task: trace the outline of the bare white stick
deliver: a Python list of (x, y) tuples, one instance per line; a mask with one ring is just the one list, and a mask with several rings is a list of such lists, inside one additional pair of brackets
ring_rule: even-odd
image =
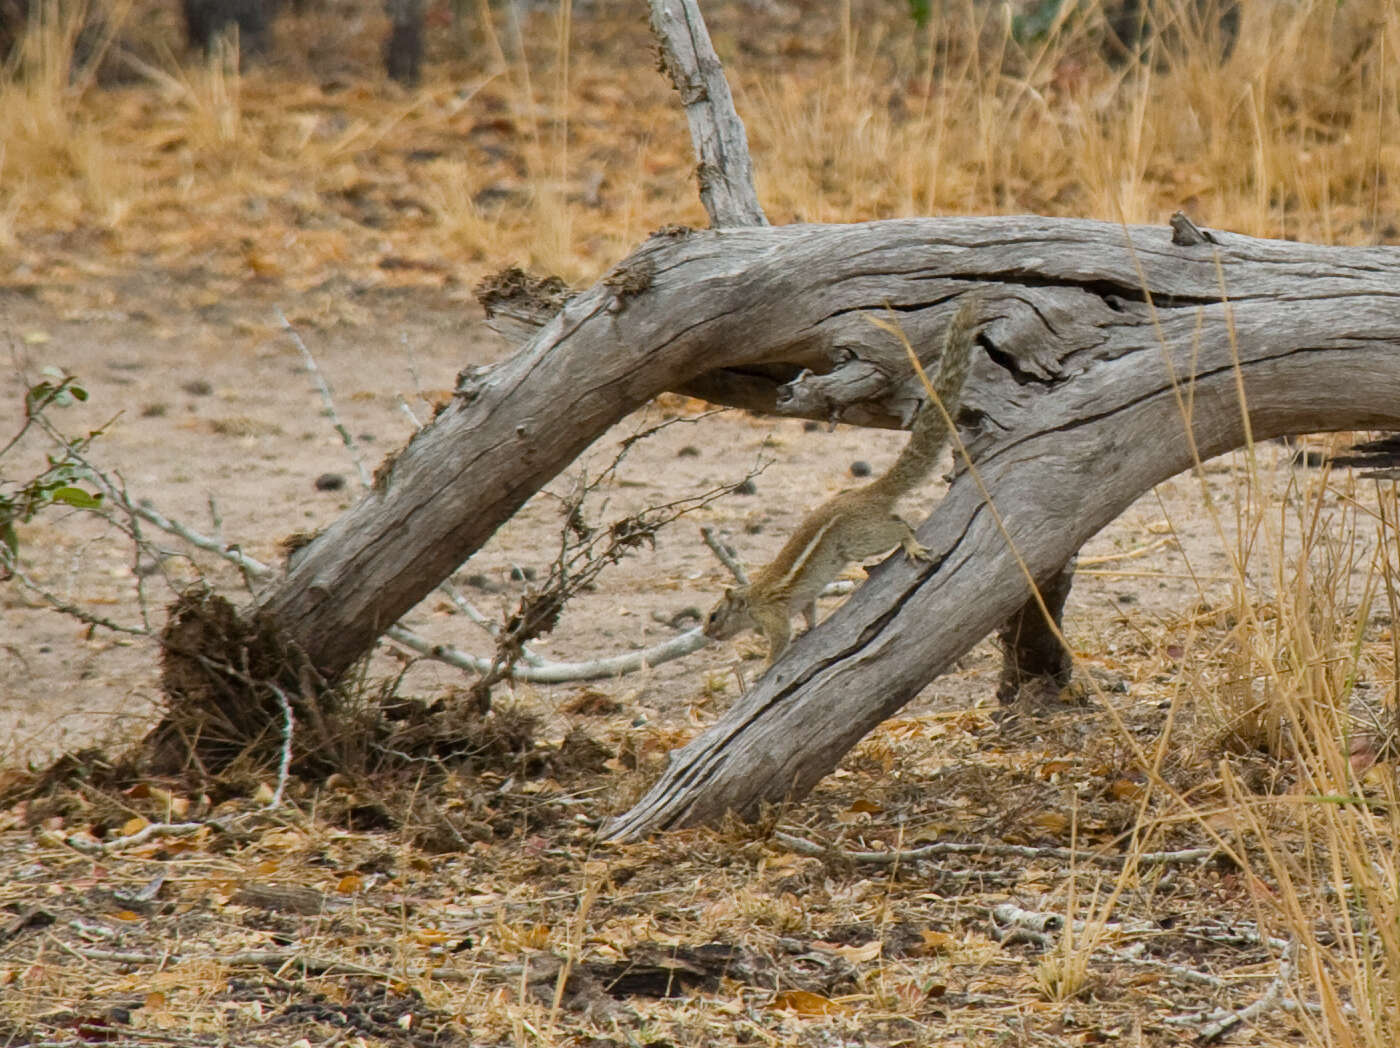
[(328, 416), (350, 455), (357, 472), (362, 489), (371, 488), (372, 480), (356, 442), (341, 420), (336, 409), (333, 397), (314, 357), (299, 334), (279, 308), (276, 313), (278, 319), (302, 355), (308, 372), (312, 377), (319, 391)]
[[(559, 683), (615, 677), (653, 667), (689, 654), (712, 643), (697, 627), (645, 650), (581, 662), (560, 662), (542, 661), (537, 665), (515, 666), (510, 673), (511, 679), (539, 683)], [(459, 651), (449, 645), (435, 644), (398, 625), (385, 632), (385, 636), (425, 657), (476, 673), (486, 673), (494, 666), (491, 660)]]
[(773, 834), (773, 838), (798, 853), (816, 856), (832, 854), (848, 861), (881, 865), (892, 865), (949, 855), (983, 855), (996, 858), (1047, 859), (1057, 861), (1090, 861), (1108, 865), (1119, 865), (1130, 860), (1141, 866), (1175, 863), (1201, 863), (1218, 853), (1215, 847), (1206, 847), (1170, 852), (1149, 852), (1135, 856), (1081, 851), (1063, 848), (984, 843), (938, 842), (914, 849), (883, 851), (852, 851), (828, 847), (780, 830)]
[[(438, 591), (448, 598), (451, 603), (474, 623), (480, 627), (494, 639), (499, 635), (499, 624), (479, 611), (456, 590), (449, 579), (438, 586)], [(538, 666), (547, 664), (548, 660), (526, 645), (521, 645), (521, 659), (529, 665)]]
[(1248, 1006), (1208, 1023), (1199, 1030), (1197, 1043), (1211, 1043), (1241, 1024), (1253, 1022), (1271, 1010), (1289, 1006), (1290, 999), (1286, 991), (1292, 979), (1296, 954), (1296, 943), (1290, 941), (1280, 956), (1278, 971), (1261, 997)]
[(1227, 980), (1195, 969), (1142, 955), (1146, 944), (1139, 942), (1126, 949), (1110, 951), (1115, 958), (1133, 965), (1161, 971), (1183, 982), (1205, 986), (1218, 990), (1228, 989), (1231, 985)]
[[(1047, 948), (1052, 944), (1052, 933), (1062, 928), (1065, 923), (1064, 914), (1024, 909), (1009, 902), (994, 906), (991, 913), (998, 929), (1014, 930), (1014, 935), (995, 935), (998, 941), (1028, 941)], [(1221, 978), (1194, 969), (1144, 956), (1145, 944), (1140, 942), (1122, 950), (1103, 943), (1095, 947), (1095, 953), (1104, 953), (1123, 963), (1157, 970), (1170, 975), (1180, 981), (1220, 989), (1229, 989), (1229, 984)], [(1146, 923), (1133, 925), (1111, 922), (1102, 926), (1103, 932), (1116, 936), (1134, 935), (1139, 936), (1157, 934), (1160, 930), (1156, 925)], [(1076, 933), (1086, 931), (1089, 922), (1075, 920), (1072, 927)]]
[(290, 702), (283, 689), (274, 682), (267, 681), (268, 686), (275, 694), (282, 708), (284, 717), (284, 735), (276, 788), (273, 796), (264, 807), (268, 809), (274, 809), (281, 806), (288, 777), (292, 754), (292, 745), (295, 727), (295, 720)]
[(206, 822), (189, 822), (187, 823), (151, 823), (135, 833), (104, 842), (87, 841), (71, 836), (62, 839), (65, 844), (77, 851), (90, 855), (105, 856), (123, 849), (140, 846), (156, 838), (181, 838), (193, 835), (206, 827)]

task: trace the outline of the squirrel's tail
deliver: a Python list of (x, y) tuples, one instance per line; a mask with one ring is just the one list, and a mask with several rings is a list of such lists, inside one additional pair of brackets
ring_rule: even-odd
[(911, 435), (895, 462), (886, 473), (873, 483), (897, 495), (905, 493), (923, 481), (932, 470), (951, 433), (945, 418), (955, 418), (959, 410), (962, 388), (970, 367), (972, 352), (980, 329), (981, 295), (973, 294), (966, 297), (951, 320), (945, 333), (937, 369), (928, 379), (943, 411), (929, 398), (921, 405), (911, 428)]

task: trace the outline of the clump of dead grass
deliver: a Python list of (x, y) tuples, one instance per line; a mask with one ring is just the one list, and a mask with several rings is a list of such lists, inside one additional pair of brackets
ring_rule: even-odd
[(131, 164), (111, 142), (109, 123), (90, 110), (92, 98), (101, 93), (96, 80), (101, 57), (114, 38), (129, 5), (118, 4), (94, 24), (88, 4), (39, 0), (7, 63), (0, 65), (0, 216), (0, 237), (13, 246), (21, 232), (18, 213), (57, 212), (66, 223), (89, 219), (107, 230), (120, 227), (129, 210), (133, 190)]
[(1172, 778), (1182, 812), (1222, 843), (1243, 867), (1260, 928), (1287, 946), (1274, 952), (1287, 993), (1314, 1004), (1293, 1013), (1310, 1045), (1391, 1044), (1400, 1033), (1400, 938), (1395, 937), (1400, 868), (1393, 859), (1400, 834), (1396, 772), (1397, 714), (1395, 616), (1396, 491), (1389, 481), (1370, 492), (1353, 475), (1292, 470), (1289, 454), (1266, 466), (1261, 448), (1237, 455), (1229, 471), (1234, 520), (1221, 520), (1218, 498), (1204, 502), (1231, 554), (1226, 597), (1202, 593), (1202, 601), (1215, 609), (1194, 619), (1182, 659), (1181, 736), (1196, 774)]
[[(79, 224), (121, 229), (124, 245), (175, 266), (194, 256), (229, 274), (315, 282), (329, 266), (402, 282), (473, 281), (505, 259), (578, 281), (594, 278), (652, 228), (698, 218), (686, 132), (666, 86), (641, 58), (650, 46), (643, 26), (605, 5), (577, 19), (566, 8), (488, 23), (491, 46), (473, 58), (449, 57), (409, 96), (377, 88), (369, 65), (363, 86), (268, 66), (239, 73), (234, 61), (168, 58), (141, 66), (146, 82), (111, 93), (69, 76), (71, 23), (38, 23), (24, 65), (2, 78), (0, 210), (12, 235)], [(749, 27), (772, 14), (718, 9), (713, 20), (749, 129), (763, 198), (775, 220), (846, 221), (917, 214), (1018, 212), (1158, 222), (1182, 206), (1203, 223), (1255, 234), (1358, 243), (1393, 237), (1397, 190), (1383, 174), (1400, 162), (1399, 31), (1389, 0), (1286, 4), (1241, 0), (1238, 31), (1228, 47), (1218, 19), (1188, 0), (1154, 3), (1142, 61), (1105, 46), (1105, 14), (1097, 3), (1077, 5), (1037, 35), (984, 5), (952, 4), (920, 32), (897, 4), (867, 0), (843, 21), (839, 10), (807, 12), (798, 28), (805, 46), (785, 48), (792, 26)], [(423, 263), (384, 269), (384, 256)]]
[(814, 85), (798, 70), (780, 72), (771, 83), (751, 86), (740, 102), (756, 144), (761, 195), (776, 216), (835, 222), (916, 214), (1034, 212), (1157, 223), (1182, 206), (1209, 223), (1256, 235), (1367, 243), (1393, 234), (1393, 189), (1382, 174), (1400, 158), (1400, 73), (1390, 56), (1400, 42), (1392, 5), (1386, 2), (1276, 4), (1243, 0), (1237, 36), (1229, 46), (1218, 17), (1199, 14), (1192, 0), (1165, 0), (1152, 6), (1144, 61), (1118, 61), (1103, 47), (1103, 4), (1080, 4), (1043, 36), (1022, 40), (996, 7), (951, 4), (921, 38), (877, 18), (842, 40), (840, 73)]

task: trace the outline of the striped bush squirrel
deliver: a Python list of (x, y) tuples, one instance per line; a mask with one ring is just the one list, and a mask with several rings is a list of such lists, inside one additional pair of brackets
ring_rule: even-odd
[[(771, 563), (760, 569), (748, 584), (729, 588), (707, 617), (703, 632), (713, 639), (726, 639), (750, 627), (763, 635), (768, 642), (770, 666), (790, 643), (792, 612), (801, 611), (809, 629), (815, 624), (817, 595), (850, 563), (879, 555), (899, 544), (910, 559), (929, 560), (928, 549), (917, 541), (912, 528), (894, 511), (897, 500), (923, 482), (932, 470), (950, 436), (944, 413), (930, 400), (925, 400), (914, 420), (909, 439), (888, 471), (867, 485), (839, 493), (808, 514)], [(979, 298), (974, 295), (962, 303), (946, 331), (933, 388), (949, 419), (955, 416), (978, 330)]]

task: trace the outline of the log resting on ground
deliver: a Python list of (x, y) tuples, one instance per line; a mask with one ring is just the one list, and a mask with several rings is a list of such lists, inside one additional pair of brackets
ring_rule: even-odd
[[(860, 315), (892, 311), (922, 355), (933, 350), (963, 291), (985, 289), (983, 344), (964, 396), (961, 432), (1028, 571), (1049, 580), (1087, 539), (1151, 486), (1203, 459), (1245, 443), (1243, 391), (1253, 438), (1316, 430), (1400, 427), (1400, 250), (1331, 248), (1214, 233), (1215, 243), (1174, 246), (1169, 228), (1023, 217), (900, 220), (847, 226), (795, 226), (680, 232), (653, 237), (595, 287), (577, 296), (514, 356), (464, 378), (458, 397), (380, 473), (374, 490), (305, 548), (286, 576), (259, 596), (252, 611), (271, 618), (329, 680), (340, 676), (389, 626), (476, 551), (523, 503), (610, 426), (660, 391), (684, 387), (722, 369), (840, 366), (863, 354), (888, 364), (893, 345)], [(932, 565), (889, 562), (826, 623), (800, 640), (746, 698), (682, 752), (645, 800), (611, 827), (616, 837), (690, 823), (804, 792), (856, 741), (1018, 609), (1029, 593), (1025, 576), (972, 477), (963, 471), (919, 537), (936, 552)], [(884, 418), (906, 414), (908, 371), (893, 375)]]

